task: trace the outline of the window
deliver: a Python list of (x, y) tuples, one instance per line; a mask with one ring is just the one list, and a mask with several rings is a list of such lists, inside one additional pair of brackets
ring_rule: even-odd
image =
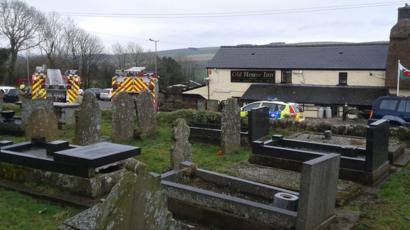
[(380, 104), (380, 109), (383, 110), (389, 110), (394, 111), (396, 108), (397, 103), (398, 105), (398, 100), (382, 100)]
[(259, 107), (260, 103), (253, 103), (249, 104), (243, 107), (243, 111), (249, 111), (255, 108)]
[(406, 113), (410, 112), (410, 100), (401, 100), (398, 107), (397, 111), (400, 112), (406, 112)]
[(292, 70), (282, 70), (281, 79), (281, 83), (292, 83)]
[(347, 86), (347, 72), (339, 72), (339, 85), (343, 86)]
[(397, 111), (400, 112), (404, 112), (405, 110), (406, 104), (406, 100), (401, 100), (398, 107)]
[(265, 107), (269, 108), (269, 111), (278, 111), (278, 105), (273, 103), (262, 103), (262, 106), (260, 107)]

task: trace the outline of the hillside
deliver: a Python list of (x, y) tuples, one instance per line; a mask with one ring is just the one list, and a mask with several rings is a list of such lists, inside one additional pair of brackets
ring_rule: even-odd
[(164, 56), (171, 57), (175, 59), (182, 58), (180, 57), (185, 58), (198, 62), (206, 62), (210, 60), (216, 53), (219, 48), (220, 47), (213, 47), (195, 48), (191, 47), (189, 48), (177, 49), (161, 51), (158, 52), (158, 55), (162, 57)]

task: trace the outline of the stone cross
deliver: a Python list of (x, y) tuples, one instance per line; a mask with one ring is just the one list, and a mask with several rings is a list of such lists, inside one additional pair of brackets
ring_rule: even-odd
[(192, 147), (189, 141), (190, 129), (185, 120), (181, 118), (179, 118), (174, 122), (172, 132), (172, 138), (171, 161), (171, 168), (174, 169), (180, 169), (180, 163), (184, 161), (192, 161)]
[(125, 141), (133, 138), (135, 126), (136, 114), (135, 106), (134, 101), (132, 96), (126, 93), (121, 93), (115, 96), (112, 101), (112, 137), (113, 141), (118, 142)]
[(137, 132), (138, 136), (142, 137), (149, 136), (155, 134), (156, 130), (156, 124), (154, 108), (151, 97), (150, 93), (147, 91), (141, 93), (137, 96), (135, 100), (137, 115), (137, 119), (138, 127)]
[(31, 140), (33, 138), (44, 138), (48, 141), (56, 140), (58, 137), (58, 120), (54, 113), (47, 110), (43, 107), (39, 107), (37, 108), (33, 108), (33, 110), (30, 114), (27, 120), (25, 127), (25, 135), (27, 140)]
[(222, 111), (221, 120), (221, 143), (222, 151), (226, 154), (232, 153), (237, 151), (240, 147), (240, 143), (241, 139), (240, 134), (241, 129), (240, 110), (236, 99), (230, 98), (224, 102), (224, 106)]
[(99, 142), (100, 140), (101, 118), (101, 112), (99, 104), (94, 93), (86, 90), (84, 94), (83, 100), (79, 111), (76, 111), (75, 139), (75, 143), (81, 145), (87, 145)]

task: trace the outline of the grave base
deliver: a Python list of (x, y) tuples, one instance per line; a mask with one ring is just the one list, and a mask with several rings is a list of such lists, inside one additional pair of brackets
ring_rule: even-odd
[[(388, 176), (389, 168), (389, 162), (387, 161), (379, 167), (371, 172), (362, 171), (360, 170), (356, 170), (345, 168), (340, 168), (339, 178), (356, 182), (366, 185), (371, 185), (369, 186), (375, 185), (379, 183)], [(296, 171), (301, 171), (302, 165), (303, 162), (284, 158), (278, 158), (265, 155), (257, 154), (251, 154), (249, 158), (250, 163), (289, 170)]]
[(121, 168), (117, 168), (117, 170), (104, 173), (102, 172), (95, 175), (95, 177), (87, 178), (53, 172), (30, 168), (28, 167), (1, 162), (0, 165), (0, 178), (11, 183), (19, 183), (27, 187), (48, 186), (56, 190), (73, 195), (91, 198), (96, 198), (101, 197), (109, 193), (114, 185), (118, 182), (125, 170)]

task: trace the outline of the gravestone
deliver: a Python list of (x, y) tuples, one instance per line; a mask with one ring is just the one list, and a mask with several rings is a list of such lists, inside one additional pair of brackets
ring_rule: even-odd
[(156, 129), (156, 125), (155, 114), (151, 96), (149, 92), (148, 91), (144, 91), (137, 96), (135, 100), (137, 115), (137, 119), (138, 127), (136, 131), (137, 136), (143, 137), (148, 136), (155, 134)]
[(30, 115), (27, 119), (27, 122), (25, 126), (25, 136), (28, 141), (34, 138), (46, 138), (47, 141), (56, 140), (58, 137), (58, 120), (54, 113), (47, 110), (43, 107), (37, 107), (39, 108), (34, 108)]
[(24, 125), (26, 124), (28, 119), (34, 108), (38, 108), (43, 107), (46, 111), (51, 112), (53, 112), (53, 104), (52, 100), (48, 99), (36, 99), (32, 100), (31, 98), (23, 98), (22, 101), (22, 105), (21, 116), (22, 124)]
[(136, 113), (134, 101), (132, 96), (126, 93), (121, 93), (115, 96), (112, 101), (112, 137), (113, 141), (117, 142), (129, 140), (129, 139), (133, 138), (134, 132), (134, 128)]
[(269, 109), (266, 107), (261, 107), (263, 108), (253, 109), (248, 112), (248, 142), (251, 143), (254, 141), (269, 135), (270, 126), (269, 117)]
[(87, 145), (99, 142), (100, 140), (101, 118), (101, 113), (99, 104), (96, 98), (94, 93), (86, 90), (84, 94), (84, 98), (79, 111), (76, 111), (75, 139), (75, 143), (81, 145)]
[(190, 129), (185, 120), (181, 118), (178, 118), (173, 125), (172, 134), (172, 138), (171, 161), (171, 168), (177, 170), (181, 168), (180, 163), (184, 161), (192, 161), (192, 147), (190, 143), (189, 144)]
[(334, 217), (337, 187), (337, 183), (339, 174), (340, 156), (339, 154), (330, 153), (321, 157), (313, 159), (303, 163), (300, 182), (300, 195), (298, 205), (298, 209), (296, 230), (300, 230), (317, 229), (320, 224)]
[(226, 154), (238, 151), (240, 147), (240, 142), (241, 138), (240, 134), (241, 128), (240, 113), (240, 109), (237, 102), (237, 99), (230, 98), (225, 101), (221, 117), (221, 143), (222, 151)]
[(169, 210), (168, 212), (166, 195), (162, 189), (158, 180), (146, 172), (140, 165), (137, 170), (127, 171), (120, 180), (113, 188), (109, 194), (102, 203), (99, 203), (91, 208), (84, 211), (65, 221), (59, 229), (63, 230), (85, 229), (89, 230), (106, 229), (119, 229), (123, 230), (144, 229), (148, 230), (165, 229), (170, 229), (174, 230), (183, 229), (181, 222), (174, 220)]

